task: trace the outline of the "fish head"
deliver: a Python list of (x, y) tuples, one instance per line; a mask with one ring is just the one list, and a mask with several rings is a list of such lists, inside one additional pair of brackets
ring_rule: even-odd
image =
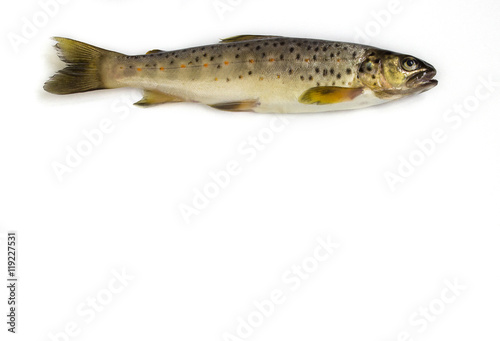
[(434, 78), (437, 72), (431, 64), (412, 56), (381, 50), (367, 51), (366, 57), (361, 63), (358, 71), (359, 79), (364, 85), (372, 90), (379, 98), (390, 99), (396, 99), (415, 94), (418, 94), (429, 90), (435, 87), (439, 83)]

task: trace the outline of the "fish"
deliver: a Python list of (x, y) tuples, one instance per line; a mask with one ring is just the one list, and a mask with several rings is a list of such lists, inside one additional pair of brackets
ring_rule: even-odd
[(68, 38), (54, 37), (59, 58), (66, 63), (65, 67), (54, 74), (43, 86), (46, 91), (53, 94), (64, 95), (96, 90), (128, 87), (143, 89), (143, 98), (134, 104), (146, 107), (166, 103), (190, 102), (201, 103), (216, 109), (234, 112), (246, 111), (264, 113), (310, 113), (357, 109), (385, 103), (427, 91), (435, 87), (439, 82), (434, 78), (437, 72), (432, 65), (416, 57), (360, 44), (301, 38), (291, 38), (279, 36), (241, 35), (223, 39), (216, 44), (169, 51), (155, 49), (141, 55), (127, 55), (107, 50)]

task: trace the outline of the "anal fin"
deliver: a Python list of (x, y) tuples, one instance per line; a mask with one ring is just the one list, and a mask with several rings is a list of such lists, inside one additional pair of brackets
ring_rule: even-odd
[(299, 102), (305, 104), (312, 104), (323, 105), (332, 104), (351, 101), (363, 93), (363, 88), (346, 88), (330, 86), (321, 86), (308, 89), (299, 97)]
[(181, 102), (185, 101), (182, 98), (158, 91), (154, 90), (144, 90), (143, 97), (142, 99), (134, 104), (140, 106), (148, 106), (160, 104), (164, 103)]
[(214, 104), (210, 105), (212, 107), (219, 110), (235, 112), (251, 111), (260, 104), (257, 100), (244, 100), (246, 101), (241, 101), (227, 102)]

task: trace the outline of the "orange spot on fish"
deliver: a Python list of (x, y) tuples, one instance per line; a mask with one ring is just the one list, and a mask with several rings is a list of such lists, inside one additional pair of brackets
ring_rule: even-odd
[(305, 62), (309, 62), (311, 60), (309, 59), (305, 59)]
[(218, 81), (218, 78), (215, 78), (215, 81)]
[(249, 61), (250, 63), (254, 63), (254, 59), (250, 59)]
[(261, 81), (265, 79), (262, 77), (259, 78), (260, 82)]
[(269, 62), (273, 62), (276, 60), (274, 58), (270, 58), (269, 61)]
[(182, 64), (181, 65), (180, 67), (182, 68), (186, 68), (186, 65)]
[(120, 69), (124, 69), (124, 67), (122, 66), (120, 66)]
[(337, 59), (337, 62), (340, 63), (341, 59)]
[(280, 79), (280, 75), (277, 75), (277, 78)]
[(208, 64), (205, 64), (202, 66), (207, 67), (208, 67)]
[(225, 61), (224, 64), (227, 65), (230, 63), (227, 61)]
[(137, 68), (137, 71), (142, 71), (142, 68)]
[(164, 71), (164, 67), (160, 67), (160, 70), (163, 71)]

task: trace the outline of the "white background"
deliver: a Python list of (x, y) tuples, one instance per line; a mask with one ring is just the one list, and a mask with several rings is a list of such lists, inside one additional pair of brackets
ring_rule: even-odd
[[(397, 12), (376, 21), (377, 14), (392, 8), (387, 0), (329, 1), (233, 0), (231, 9), (219, 15), (212, 0), (164, 1), (68, 1), (17, 48), (9, 40), (43, 10), (37, 0), (12, 2), (0, 14), (2, 25), (2, 111), (0, 115), (0, 176), (1, 288), (0, 293), (1, 339), (47, 341), (73, 323), (78, 326), (78, 337), (58, 336), (57, 340), (222, 340), (225, 332), (237, 335), (238, 318), (246, 319), (255, 309), (253, 302), (268, 298), (273, 290), (281, 290), (287, 298), (246, 340), (409, 340), (445, 340), (498, 339), (500, 291), (499, 257), (500, 149), (499, 85), (459, 124), (444, 117), (458, 117), (453, 105), (471, 101), (483, 78), (500, 81), (499, 1), (401, 1)], [(122, 89), (59, 97), (42, 92), (42, 84), (58, 67), (50, 36), (66, 36), (125, 53), (140, 54), (153, 48), (172, 49), (215, 43), (218, 39), (238, 34), (271, 34), (356, 42), (358, 32), (365, 32), (371, 45), (414, 55), (437, 67), (440, 85), (427, 93), (394, 103), (352, 112), (279, 116), (290, 122), (252, 161), (237, 152), (237, 147), (269, 126), (274, 115), (220, 112), (196, 104), (174, 104), (145, 109), (130, 106), (142, 96), (139, 91)], [(7, 299), (5, 231), (19, 231), (18, 333), (14, 338), (6, 330)], [(208, 173), (221, 171), (232, 160), (240, 163), (241, 172), (187, 224), (179, 210), (179, 204), (192, 205), (194, 191), (212, 182)], [(113, 121), (113, 131), (104, 135), (103, 142), (59, 181), (52, 165), (64, 162), (68, 149), (85, 140), (83, 130), (95, 130), (104, 118)], [(336, 240), (341, 246), (294, 292), (281, 278), (295, 264), (301, 264), (317, 248), (317, 238)], [(442, 129), (448, 138), (392, 191), (385, 177), (418, 150), (414, 141), (429, 139), (435, 129)], [(89, 322), (76, 311), (90, 297), (106, 298), (108, 282), (123, 269), (134, 278)], [(440, 297), (447, 280), (467, 286), (452, 303), (443, 303)], [(424, 331), (409, 320), (430, 304), (435, 312)]]

